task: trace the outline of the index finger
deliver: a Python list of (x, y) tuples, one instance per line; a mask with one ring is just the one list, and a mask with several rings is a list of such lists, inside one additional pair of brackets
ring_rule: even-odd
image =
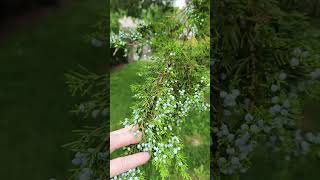
[(124, 128), (110, 133), (110, 153), (122, 147), (128, 146), (128, 145), (132, 144), (136, 144), (141, 140), (142, 134), (141, 132), (137, 132), (137, 130), (140, 128), (136, 125), (131, 128)]
[(128, 171), (131, 169), (135, 168), (144, 164), (150, 159), (150, 156), (148, 152), (141, 152), (131, 155), (117, 158), (110, 161), (110, 177), (116, 176), (123, 173)]

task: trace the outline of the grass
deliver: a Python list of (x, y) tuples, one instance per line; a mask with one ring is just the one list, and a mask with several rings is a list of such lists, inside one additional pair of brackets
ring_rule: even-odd
[(0, 94), (1, 127), (6, 128), (1, 133), (1, 148), (0, 153), (7, 155), (0, 160), (8, 167), (0, 169), (0, 179), (24, 179), (41, 180), (53, 177), (57, 179), (67, 179), (68, 173), (66, 169), (70, 168), (71, 161), (70, 153), (60, 147), (72, 139), (71, 130), (75, 128), (77, 119), (71, 118), (69, 111), (75, 100), (70, 95), (65, 84), (64, 73), (75, 68), (79, 64), (84, 66), (91, 70), (100, 72), (104, 72), (106, 54), (104, 49), (94, 48), (84, 40), (85, 35), (93, 30), (91, 26), (99, 19), (99, 12), (103, 12), (105, 7), (105, 1), (99, 0), (76, 0), (66, 7), (54, 11), (41, 22), (25, 27), (23, 31), (16, 32), (11, 34), (0, 42), (0, 59), (1, 63), (0, 70), (1, 74), (0, 79), (1, 83)]
[(110, 125), (110, 129), (115, 130), (123, 127), (120, 123), (120, 121), (127, 117), (129, 117), (131, 113), (130, 108), (132, 105), (134, 99), (132, 98), (133, 94), (130, 88), (131, 85), (135, 83), (143, 83), (143, 78), (136, 74), (142, 66), (147, 65), (142, 62), (138, 62), (136, 63), (131, 63), (127, 65), (123, 66), (123, 68), (111, 74), (110, 81), (110, 118), (111, 120)]
[[(190, 116), (187, 122), (183, 128), (184, 140), (185, 147), (184, 152), (187, 157), (189, 168), (189, 172), (193, 179), (209, 179), (209, 175), (210, 151), (209, 153), (210, 134), (209, 113), (198, 114), (194, 112)], [(135, 83), (143, 84), (144, 80), (143, 77), (138, 76), (137, 73), (141, 67), (146, 66), (151, 62), (144, 62), (140, 61), (138, 62), (129, 64), (120, 70), (111, 74), (110, 81), (110, 126), (112, 131), (121, 128), (120, 121), (127, 117), (129, 117), (131, 113), (130, 107), (133, 105), (134, 101), (132, 97), (133, 95), (130, 89), (130, 86)], [(154, 180), (160, 178), (156, 171), (154, 171), (149, 164), (145, 167), (148, 175), (147, 179)], [(173, 172), (169, 179), (182, 179)], [(112, 155), (112, 158), (119, 156), (122, 152), (119, 151)]]

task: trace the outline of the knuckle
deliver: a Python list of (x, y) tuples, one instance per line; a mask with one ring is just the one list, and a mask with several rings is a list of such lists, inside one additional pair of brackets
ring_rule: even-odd
[(121, 167), (120, 165), (121, 170), (126, 171), (127, 169), (128, 161), (126, 157), (122, 157), (124, 158), (121, 158)]

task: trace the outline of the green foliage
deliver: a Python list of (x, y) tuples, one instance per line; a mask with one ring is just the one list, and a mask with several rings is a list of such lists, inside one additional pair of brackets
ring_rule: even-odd
[[(181, 127), (185, 123), (187, 123), (186, 119), (191, 109), (197, 112), (208, 108), (204, 95), (208, 86), (208, 70), (205, 66), (198, 63), (204, 57), (208, 57), (207, 53), (195, 57), (189, 56), (189, 52), (193, 49), (193, 45), (189, 42), (181, 42), (174, 40), (170, 40), (166, 45), (154, 43), (154, 47), (158, 45), (162, 47), (157, 54), (157, 58), (155, 62), (149, 65), (140, 75), (147, 77), (143, 85), (139, 85), (133, 86), (133, 90), (137, 99), (136, 104), (132, 107), (133, 111), (132, 118), (124, 120), (122, 125), (139, 124), (139, 131), (144, 132), (144, 137), (140, 144), (128, 148), (127, 154), (143, 151), (147, 151), (154, 157), (152, 163), (159, 172), (162, 179), (169, 177), (170, 168), (175, 167), (177, 171), (183, 179), (191, 179), (187, 172), (186, 157), (180, 151), (184, 145), (180, 143)], [(120, 178), (139, 177), (144, 177), (135, 171), (123, 174)]]
[[(110, 48), (112, 53), (111, 57), (111, 61), (110, 63), (111, 65), (124, 63), (129, 61), (128, 60), (129, 53), (136, 55), (137, 52), (139, 55), (143, 47), (144, 46), (149, 44), (149, 41), (148, 37), (149, 33), (148, 29), (148, 25), (143, 22), (141, 22), (137, 25), (137, 29), (121, 30), (120, 29), (118, 33), (111, 32), (110, 43)], [(132, 50), (135, 46), (137, 50)]]
[(194, 169), (196, 179), (201, 180), (203, 180), (210, 179), (209, 174), (211, 173), (206, 172), (206, 171), (203, 165), (199, 166), (201, 167), (195, 168)]
[[(134, 133), (142, 132), (144, 136), (141, 142), (137, 145), (133, 145), (124, 149), (126, 150), (125, 154), (131, 154), (136, 152), (145, 151), (149, 152), (152, 157), (152, 167), (157, 170), (157, 174), (163, 179), (170, 178), (171, 168), (175, 169), (180, 178), (185, 179), (191, 178), (188, 172), (187, 158), (182, 151), (184, 147), (182, 139), (183, 132), (181, 130), (186, 123), (191, 111), (194, 112), (200, 112), (209, 108), (205, 96), (207, 92), (209, 84), (209, 41), (208, 36), (209, 32), (196, 30), (203, 25), (205, 20), (208, 22), (208, 14), (202, 11), (198, 11), (197, 6), (202, 8), (206, 5), (208, 11), (208, 1), (192, 1), (187, 9), (181, 10), (167, 11), (162, 19), (150, 24), (150, 44), (153, 50), (153, 54), (152, 63), (138, 74), (146, 78), (143, 84), (132, 86), (132, 89), (135, 94), (136, 102), (132, 109), (132, 116), (123, 120), (123, 125), (126, 126), (133, 124), (139, 124), (139, 130)], [(138, 168), (115, 177), (124, 179), (137, 178), (141, 179), (151, 177), (143, 168)], [(183, 30), (186, 30), (187, 34), (183, 36)], [(201, 12), (201, 16), (196, 14), (197, 12)]]
[[(110, 82), (110, 123), (111, 131), (117, 130), (123, 126), (119, 122), (130, 116), (132, 112), (129, 108), (136, 102), (132, 92), (128, 90), (132, 84), (142, 84), (145, 82), (146, 76), (139, 76), (140, 73), (136, 72), (143, 72), (146, 67), (150, 66), (154, 62), (143, 61), (131, 63), (121, 69), (121, 70), (111, 73)], [(204, 172), (203, 177), (209, 177), (209, 165), (210, 161), (209, 152), (209, 142), (210, 126), (209, 128), (210, 121), (208, 112), (203, 113), (195, 112), (191, 112), (190, 116), (188, 116), (187, 122), (182, 126), (181, 143), (185, 145), (182, 150), (184, 155), (185, 155), (188, 166), (188, 173), (193, 178), (197, 177), (195, 170), (203, 164)], [(147, 179), (161, 179), (160, 175), (151, 163), (149, 163), (143, 166)], [(170, 171), (170, 179), (182, 179), (178, 172), (172, 168)], [(125, 152), (120, 149), (113, 153), (112, 154), (111, 159), (119, 156)]]
[(218, 1), (216, 5), (218, 21), (215, 21), (216, 33), (213, 38), (214, 66), (211, 92), (215, 98), (213, 109), (214, 128), (213, 145), (213, 166), (216, 178), (239, 177), (239, 173), (245, 173), (251, 165), (251, 155), (257, 147), (266, 144), (269, 149), (283, 154), (283, 159), (306, 154), (311, 146), (318, 146), (320, 134), (313, 133), (300, 130), (297, 122), (302, 119), (302, 110), (305, 98), (310, 96), (318, 100), (319, 78), (315, 72), (319, 71), (319, 56), (315, 53), (319, 52), (318, 46), (313, 46), (315, 34), (309, 32), (310, 26), (307, 18), (300, 13), (283, 9), (277, 0), (269, 0), (267, 1)]
[(317, 17), (319, 17), (320, 15), (320, 1), (318, 0), (307, 0), (303, 1), (295, 0), (280, 0), (280, 4), (282, 8), (284, 8), (288, 10), (296, 10), (306, 14), (310, 16)]
[[(192, 178), (188, 172), (188, 159), (183, 152), (184, 145), (182, 128), (192, 121), (187, 121), (190, 113), (197, 114), (204, 110), (208, 110), (207, 96), (209, 85), (209, 29), (205, 28), (209, 21), (208, 13), (209, 9), (208, 1), (195, 0), (190, 2), (185, 10), (173, 9), (166, 5), (162, 6), (156, 1), (157, 6), (153, 4), (149, 10), (141, 11), (146, 20), (151, 22), (142, 22), (135, 31), (122, 31), (112, 34), (110, 47), (115, 49), (114, 53), (120, 49), (126, 49), (128, 44), (139, 42), (141, 44), (147, 43), (153, 50), (152, 63), (139, 74), (146, 78), (143, 84), (132, 87), (135, 94), (136, 102), (132, 108), (133, 114), (130, 118), (123, 121), (123, 125), (139, 124), (139, 131), (143, 132), (144, 136), (140, 144), (127, 147), (125, 154), (148, 150), (152, 157), (152, 167), (163, 180), (171, 175), (171, 167), (175, 169), (179, 178), (186, 179)], [(108, 118), (108, 99), (107, 76), (91, 73), (84, 69), (79, 71), (71, 72), (66, 75), (68, 85), (72, 94), (82, 96), (82, 103), (75, 106), (73, 112), (83, 119), (91, 120), (91, 127), (87, 127), (83, 130), (74, 131), (79, 135), (79, 139), (65, 146), (75, 152), (75, 157), (72, 161), (76, 168), (72, 170), (73, 174), (72, 178), (97, 178), (106, 179), (109, 172), (105, 172), (107, 152), (105, 152), (106, 140), (105, 133), (108, 128), (107, 122), (99, 119)], [(120, 175), (121, 178), (136, 178), (143, 179), (148, 177), (143, 168), (139, 168)], [(166, 15), (160, 19), (159, 12)], [(201, 169), (194, 171), (200, 173)], [(146, 1), (141, 1), (142, 5)]]
[(113, 32), (119, 32), (120, 28), (119, 30), (119, 24), (118, 20), (123, 17), (127, 15), (126, 11), (124, 10), (119, 9), (121, 10), (117, 11), (111, 11), (110, 14), (110, 31)]
[(171, 6), (172, 4), (172, 0), (129, 0), (112, 0), (110, 1), (111, 9), (114, 11), (124, 10), (127, 11), (127, 15), (129, 16), (136, 17), (141, 17), (141, 11), (155, 5), (159, 7), (162, 10), (160, 11), (165, 11), (172, 8)]
[[(74, 100), (67, 92), (64, 82), (63, 72), (80, 64), (96, 72), (102, 71), (103, 61), (105, 57), (105, 50), (91, 48), (83, 39), (84, 33), (91, 32), (90, 26), (98, 19), (97, 12), (103, 11), (104, 1), (96, 0), (75, 1), (62, 8), (48, 10), (45, 17), (34, 17), (31, 22), (26, 20), (21, 29), (10, 26), (5, 28), (13, 30), (1, 37), (0, 54), (1, 64), (0, 71), (4, 73), (1, 79), (3, 83), (0, 94), (1, 100), (2, 127), (8, 127), (7, 131), (2, 132), (1, 141), (2, 153), (9, 155), (1, 158), (7, 168), (1, 168), (0, 173), (0, 179), (48, 179), (52, 178), (59, 179), (66, 179), (69, 175), (67, 169), (71, 167), (70, 158), (71, 153), (61, 148), (61, 145), (71, 140), (72, 136), (71, 130), (77, 126), (77, 121), (71, 117), (68, 111)], [(6, 146), (10, 135), (10, 142), (21, 142), (11, 146)], [(20, 124), (13, 129), (11, 124)], [(11, 4), (19, 1), (9, 0)], [(0, 9), (4, 8), (0, 0)]]
[[(140, 1), (128, 1), (118, 4), (119, 2), (112, 3), (111, 22), (111, 41), (110, 46), (112, 54), (111, 59), (111, 65), (126, 63), (130, 60), (134, 59), (137, 54), (140, 58), (142, 54), (142, 49), (146, 46), (150, 46), (150, 36), (152, 36), (155, 31), (154, 27), (150, 26), (154, 22), (161, 20), (165, 13), (172, 10), (171, 1), (164, 0), (160, 1), (138, 0)], [(132, 20), (136, 27), (132, 27), (128, 29), (119, 27), (119, 20), (126, 18)]]
[(74, 152), (76, 152), (75, 157), (71, 162), (78, 167), (71, 170), (72, 174), (71, 179), (78, 179), (82, 177), (92, 178), (92, 177), (104, 179), (109, 178), (109, 173), (106, 169), (109, 163), (109, 155), (106, 148), (109, 142), (106, 134), (109, 130), (109, 124), (106, 120), (109, 116), (109, 102), (108, 75), (99, 75), (92, 73), (82, 67), (79, 71), (71, 71), (70, 73), (66, 74), (67, 84), (73, 96), (80, 95), (83, 99), (81, 103), (76, 105), (72, 111), (74, 113), (84, 121), (89, 120), (83, 128), (84, 129), (72, 131), (78, 136), (78, 139), (68, 144), (64, 145), (64, 147), (69, 149)]

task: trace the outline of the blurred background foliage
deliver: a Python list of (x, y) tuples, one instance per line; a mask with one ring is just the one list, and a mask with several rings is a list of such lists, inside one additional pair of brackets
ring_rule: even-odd
[[(213, 118), (213, 123), (220, 125), (222, 124), (222, 117), (225, 117), (223, 109), (219, 107), (220, 91), (232, 88), (241, 90), (241, 96), (247, 97), (254, 102), (246, 109), (250, 112), (258, 109), (262, 109), (264, 101), (270, 90), (269, 81), (273, 77), (272, 73), (279, 71), (287, 71), (290, 67), (290, 58), (291, 50), (295, 47), (301, 47), (312, 53), (311, 64), (298, 69), (300, 71), (290, 76), (298, 79), (302, 79), (309, 76), (309, 72), (319, 67), (320, 63), (319, 54), (320, 51), (319, 0), (308, 0), (304, 1), (288, 0), (245, 1), (229, 0), (222, 1), (214, 1), (214, 9), (216, 13), (213, 13), (214, 24), (212, 26), (213, 45), (211, 50), (214, 54), (214, 67), (211, 72), (213, 76), (211, 83), (215, 86), (211, 91), (213, 95), (216, 99), (213, 103), (213, 109), (216, 113)], [(245, 165), (249, 166), (249, 170), (245, 173), (234, 172), (234, 175), (223, 175), (219, 176), (219, 165), (213, 163), (213, 171), (218, 179), (273, 179), (277, 180), (290, 179), (317, 179), (319, 175), (318, 170), (320, 167), (320, 161), (318, 153), (319, 147), (315, 145), (314, 149), (306, 156), (292, 157), (290, 161), (286, 160), (283, 154), (267, 150), (264, 146), (258, 147)], [(319, 132), (320, 126), (318, 112), (320, 107), (319, 96), (319, 88), (315, 87), (305, 94), (299, 94), (299, 99), (301, 99), (301, 115), (296, 122), (297, 128), (305, 132), (311, 132), (315, 133)], [(242, 120), (238, 118), (234, 120), (229, 120), (223, 121), (229, 125), (231, 131), (240, 129)], [(214, 142), (213, 147), (213, 157), (227, 155)], [(287, 85), (294, 85), (293, 81), (289, 81)], [(256, 63), (252, 63), (252, 59), (256, 59)], [(222, 78), (224, 74), (228, 78)], [(214, 137), (217, 141), (220, 137)], [(221, 152), (221, 154), (215, 154), (215, 152)], [(312, 94), (312, 98), (307, 97)]]
[(318, 0), (307, 0), (303, 1), (295, 0), (280, 0), (280, 3), (281, 7), (287, 10), (296, 10), (306, 14), (307, 15), (311, 17), (319, 17), (320, 15), (320, 1)]
[(42, 7), (55, 6), (59, 6), (61, 0), (2, 0), (0, 3), (0, 18), (6, 16), (11, 16), (18, 15), (31, 10), (36, 7)]
[[(38, 12), (37, 8), (27, 9), (21, 2), (25, 3), (30, 1), (0, 0), (0, 10), (4, 7), (12, 16), (19, 14), (18, 19), (9, 17), (10, 21), (21, 21), (25, 22), (13, 27), (11, 23), (3, 24), (9, 31), (4, 34), (0, 33), (0, 76), (1, 85), (0, 92), (1, 106), (0, 110), (1, 114), (1, 133), (0, 139), (1, 143), (2, 164), (0, 172), (0, 179), (7, 180), (14, 180), (25, 179), (40, 180), (53, 178), (60, 179), (67, 179), (70, 174), (67, 169), (71, 167), (72, 154), (61, 147), (73, 138), (72, 130), (78, 128), (82, 122), (69, 114), (71, 106), (78, 101), (69, 95), (65, 80), (64, 73), (80, 65), (98, 73), (106, 72), (106, 60), (107, 54), (105, 49), (94, 47), (86, 41), (86, 36), (94, 30), (93, 26), (100, 17), (101, 13), (105, 12), (106, 2), (102, 0), (72, 0), (57, 9), (55, 5), (48, 7), (47, 13)], [(14, 10), (20, 5), (25, 12)], [(28, 12), (36, 13), (37, 17), (30, 17)], [(1, 3), (11, 3), (10, 8)], [(34, 3), (46, 2), (34, 0)]]

